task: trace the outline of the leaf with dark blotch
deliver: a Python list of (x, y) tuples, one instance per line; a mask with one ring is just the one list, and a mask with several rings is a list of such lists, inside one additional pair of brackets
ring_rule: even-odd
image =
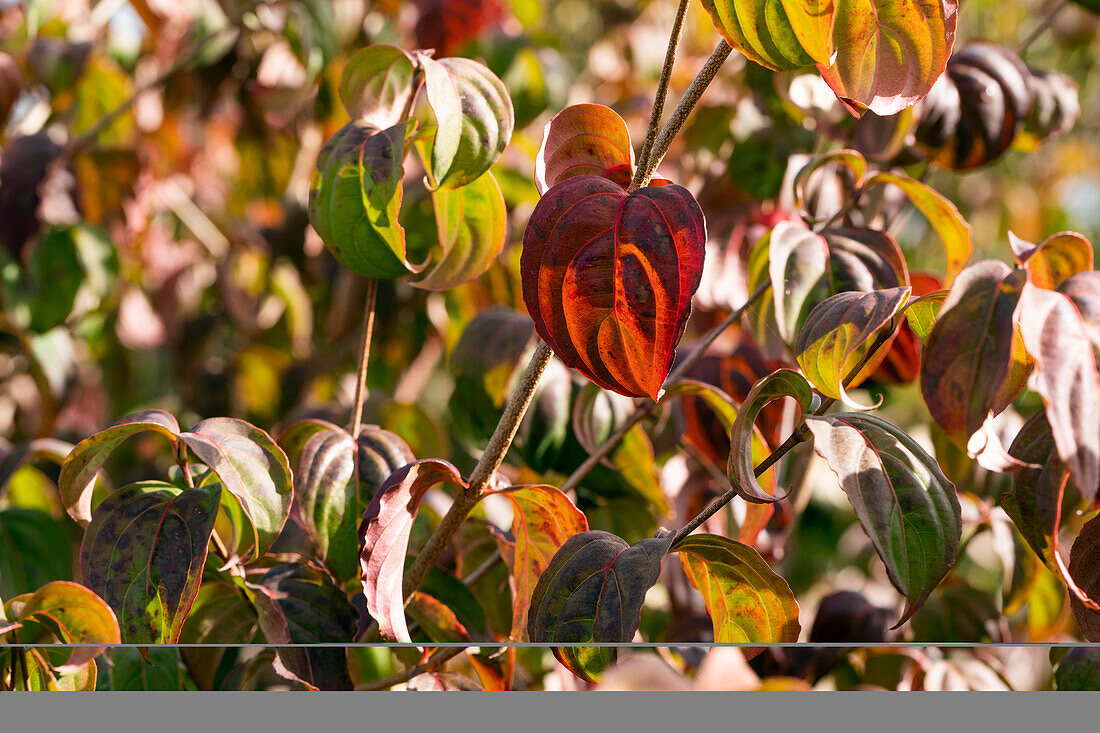
[(541, 195), (564, 179), (577, 175), (596, 175), (610, 178), (609, 171), (625, 167), (628, 173), (633, 171), (634, 155), (626, 122), (611, 108), (598, 104), (576, 104), (563, 109), (547, 123), (535, 165), (535, 185)]
[(180, 438), (218, 477), (226, 489), (235, 496), (252, 526), (253, 538), (253, 557), (260, 557), (279, 535), (289, 515), (292, 501), (292, 475), (286, 455), (268, 433), (242, 420), (231, 418), (209, 418), (195, 425), (191, 431), (181, 434)]
[(824, 458), (837, 477), (861, 524), (884, 563), (891, 582), (907, 598), (907, 606), (895, 627), (900, 626), (922, 605), (932, 590), (954, 565), (961, 534), (961, 509), (954, 486), (943, 474), (935, 460), (910, 436), (895, 426), (875, 416), (841, 413), (827, 416), (807, 416), (806, 422), (814, 436), (814, 450)]
[(1066, 231), (1051, 235), (1038, 244), (1033, 244), (1024, 240), (1009, 232), (1009, 242), (1016, 262), (1027, 270), (1029, 282), (1038, 287), (1051, 290), (1057, 289), (1066, 279), (1077, 273), (1091, 270), (1093, 265), (1093, 249), (1088, 239), (1076, 232)]
[[(528, 622), (528, 635), (531, 641), (567, 644), (591, 644), (632, 641), (639, 624), (641, 608), (647, 591), (657, 580), (663, 559), (675, 535), (643, 540), (631, 546), (617, 536), (607, 532), (592, 530), (573, 536), (563, 544), (540, 577), (533, 594)], [(600, 672), (616, 660), (615, 647), (567, 646), (554, 648), (555, 656), (576, 675), (588, 681), (595, 681)]]
[(600, 386), (627, 396), (659, 398), (690, 311), (691, 299), (701, 279), (706, 234), (703, 215), (691, 193), (679, 186), (645, 187), (629, 195), (619, 185), (598, 176), (583, 175), (569, 178), (548, 191), (537, 204), (524, 234), (521, 268), (524, 301), (540, 335), (565, 365), (576, 369)]
[(418, 270), (421, 266), (409, 262), (407, 258), (405, 232), (398, 220), (401, 203), (406, 122), (381, 130), (360, 120), (354, 120), (335, 133), (325, 144), (319, 154), (310, 189), (308, 210), (310, 222), (324, 243), (343, 266), (365, 277), (393, 279)]
[(817, 64), (820, 73), (839, 98), (855, 111), (868, 110), (882, 116), (896, 114), (925, 96), (945, 70), (954, 44), (959, 0), (837, 0), (832, 40), (837, 55), (832, 60)]
[(411, 642), (404, 613), (404, 597), (403, 582), (405, 559), (410, 533), (420, 501), (429, 488), (445, 481), (465, 488), (465, 483), (456, 468), (446, 461), (430, 459), (415, 462), (396, 471), (387, 479), (366, 510), (358, 532), (364, 590), (370, 615), (379, 622), (379, 629), (384, 638), (407, 643)]
[[(1043, 399), (1058, 455), (1070, 470), (1076, 485), (1087, 500), (1096, 501), (1100, 482), (1100, 376), (1097, 371), (1097, 346), (1091, 339), (1100, 321), (1086, 318), (1097, 314), (1089, 312), (1090, 294), (1087, 286), (1076, 299), (1060, 292), (1042, 289), (1028, 283), (1020, 300), (1019, 320), (1024, 346), (1035, 361), (1035, 388)], [(1068, 279), (1064, 284), (1072, 291), (1088, 281), (1081, 274)]]
[(799, 607), (786, 581), (772, 570), (753, 548), (731, 539), (711, 534), (692, 534), (674, 548), (679, 553), (682, 566), (690, 582), (702, 595), (713, 624), (715, 643), (788, 643), (797, 641), (801, 629), (798, 619)]
[(503, 83), (484, 65), (467, 58), (451, 57), (436, 61), (421, 53), (417, 58), (424, 70), (427, 98), (436, 118), (437, 129), (431, 155), (430, 173), (438, 188), (456, 188), (469, 184), (482, 176), (503, 152), (510, 140), (514, 125), (514, 113), (511, 99)]
[(358, 118), (371, 125), (383, 129), (398, 123), (409, 96), (414, 92), (413, 83), (414, 67), (410, 55), (395, 46), (378, 44), (361, 49), (349, 59), (343, 70), (339, 87), (339, 96), (345, 108), (353, 119)]
[(742, 404), (731, 432), (731, 449), (727, 472), (730, 482), (740, 496), (750, 503), (773, 503), (785, 497), (770, 494), (763, 490), (755, 476), (753, 442), (756, 418), (766, 405), (776, 399), (790, 397), (798, 402), (801, 412), (808, 412), (811, 408), (813, 394), (810, 385), (802, 375), (790, 369), (780, 369), (761, 379), (755, 384)]
[(143, 482), (123, 487), (106, 498), (97, 508), (86, 531), (80, 555), (83, 582), (107, 601), (117, 614), (124, 644), (176, 643), (184, 621), (196, 597), (218, 506), (222, 487), (215, 483), (200, 488), (181, 490), (164, 482)]
[(931, 415), (957, 445), (965, 446), (971, 435), (981, 428), (991, 410), (1005, 399), (1001, 393), (1013, 361), (1014, 318), (1024, 285), (1024, 273), (995, 260), (984, 260), (964, 270), (957, 278), (937, 317), (924, 349), (921, 368), (921, 387), (922, 395)]
[(969, 259), (973, 251), (972, 238), (972, 228), (952, 202), (927, 184), (903, 175), (885, 172), (880, 172), (868, 178), (864, 185), (866, 189), (877, 184), (892, 184), (900, 188), (912, 204), (925, 216), (932, 228), (940, 237), (944, 250), (946, 262), (946, 269), (943, 281), (950, 286), (954, 279)]
[[(254, 584), (248, 584), (252, 602), (258, 612), (259, 624), (269, 644), (348, 644), (355, 636), (358, 614), (344, 592), (322, 568), (310, 563), (284, 563), (272, 567)], [(353, 687), (348, 673), (346, 648), (337, 647), (285, 647), (278, 650), (276, 668), (315, 689), (326, 690), (348, 690)]]
[(502, 250), (507, 236), (507, 212), (504, 199), (498, 184), (490, 172), (486, 173), (457, 189), (437, 189), (431, 193), (434, 210), (438, 247), (431, 250), (426, 268), (408, 279), (414, 287), (437, 291), (447, 290), (480, 276), (486, 271)]
[(162, 410), (150, 410), (129, 415), (111, 426), (78, 443), (62, 465), (58, 486), (64, 504), (70, 516), (79, 523), (86, 524), (92, 519), (92, 491), (97, 473), (109, 456), (121, 443), (134, 434), (149, 430), (159, 432), (168, 438), (174, 451), (180, 432), (180, 428), (174, 416)]
[[(85, 586), (67, 581), (52, 581), (31, 594), (25, 594), (9, 600), (6, 605), (7, 615), (23, 624), (21, 640), (28, 643), (55, 643), (71, 645), (86, 645), (97, 644), (112, 645), (121, 643), (119, 624), (112, 609), (104, 599)], [(69, 648), (67, 657), (54, 665), (63, 675), (84, 666), (104, 651), (104, 646), (75, 646)], [(32, 624), (36, 624), (54, 639), (33, 634)]]
[(244, 591), (228, 582), (207, 578), (202, 584), (182, 628), (178, 641), (182, 645), (220, 645), (180, 647), (182, 658), (197, 686), (202, 690), (214, 690), (219, 667), (226, 653), (226, 645), (249, 644), (258, 640), (260, 631), (256, 611), (249, 602)]
[(507, 488), (497, 493), (510, 501), (513, 511), (511, 530), (516, 544), (508, 560), (513, 594), (513, 615), (511, 639), (516, 642), (528, 641), (527, 624), (532, 595), (539, 578), (548, 566), (555, 554), (569, 538), (588, 530), (588, 523), (585, 516), (566, 495), (554, 487), (545, 485), (534, 485)]
[(1071, 593), (1070, 598), (1071, 605), (1077, 624), (1086, 640), (1093, 642), (1100, 642), (1100, 610), (1088, 606), (1096, 606), (1100, 598), (1100, 517), (1093, 517), (1082, 528), (1071, 548), (1068, 573), (1082, 593), (1092, 604), (1084, 602), (1075, 593)]
[(1054, 677), (1056, 689), (1060, 691), (1100, 691), (1100, 647), (1077, 647), (1070, 649), (1058, 664)]
[(849, 375), (877, 342), (876, 335), (891, 323), (908, 298), (912, 288), (899, 287), (886, 290), (876, 290), (869, 293), (851, 292), (839, 293), (821, 302), (810, 312), (795, 341), (794, 352), (798, 363), (807, 379), (823, 394), (858, 409), (863, 408), (848, 395), (847, 389), (856, 387), (872, 374), (885, 357), (896, 334), (896, 330), (877, 349), (858, 374)]

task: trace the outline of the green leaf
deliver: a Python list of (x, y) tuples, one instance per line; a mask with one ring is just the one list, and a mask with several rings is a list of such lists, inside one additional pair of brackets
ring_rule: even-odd
[(945, 197), (926, 184), (906, 176), (892, 173), (880, 172), (868, 178), (863, 186), (866, 190), (877, 184), (892, 184), (900, 188), (910, 201), (927, 219), (932, 228), (939, 236), (943, 245), (946, 259), (946, 270), (944, 281), (949, 286), (971, 256), (973, 249), (971, 238), (972, 228), (954, 205)]
[(513, 595), (513, 610), (511, 640), (517, 642), (527, 641), (528, 617), (532, 595), (539, 578), (549, 565), (554, 555), (569, 538), (588, 530), (588, 523), (585, 516), (566, 495), (554, 487), (545, 485), (533, 485), (507, 488), (497, 493), (510, 501), (513, 511), (511, 530), (514, 541), (504, 543), (509, 545), (507, 553), (502, 546), (502, 554), (511, 574)]
[(190, 611), (183, 625), (178, 641), (181, 645), (200, 644), (221, 646), (181, 647), (180, 652), (189, 672), (199, 689), (214, 691), (220, 666), (227, 653), (227, 645), (248, 644), (258, 641), (260, 631), (256, 612), (248, 600), (245, 591), (228, 582), (208, 576), (203, 580)]
[(332, 647), (285, 647), (278, 650), (277, 671), (281, 665), (287, 674), (315, 689), (328, 690), (350, 690), (352, 686), (348, 673), (346, 648), (338, 645), (350, 643), (355, 636), (358, 614), (344, 593), (324, 570), (312, 564), (283, 563), (272, 567), (255, 583), (246, 584), (259, 615), (259, 622), (268, 643), (308, 645), (330, 644)]
[(70, 580), (72, 563), (72, 543), (64, 526), (44, 512), (31, 509), (13, 508), (0, 511), (0, 597), (9, 598), (31, 592), (53, 580)]
[(796, 338), (800, 326), (814, 301), (818, 301), (830, 295), (823, 287), (822, 279), (828, 271), (829, 259), (829, 248), (824, 238), (804, 228), (782, 221), (772, 231), (769, 239), (768, 270), (771, 280), (776, 322), (780, 337), (789, 344)]
[(1069, 650), (1058, 664), (1055, 673), (1054, 679), (1056, 689), (1062, 691), (1095, 691), (1100, 690), (1100, 647), (1076, 647)]
[(894, 629), (910, 618), (955, 563), (961, 532), (961, 510), (954, 486), (943, 474), (935, 460), (911, 437), (895, 426), (875, 416), (842, 413), (825, 416), (807, 416), (806, 422), (814, 436), (814, 450), (824, 458), (838, 478), (862, 526), (884, 563), (891, 582), (907, 598), (907, 606)]
[(768, 494), (760, 485), (755, 477), (753, 442), (756, 418), (764, 407), (773, 400), (785, 397), (793, 398), (798, 402), (801, 412), (809, 412), (814, 398), (810, 385), (802, 375), (790, 369), (780, 369), (757, 381), (742, 404), (731, 432), (731, 451), (727, 470), (727, 474), (738, 495), (752, 503), (774, 503), (785, 497)]
[[(528, 625), (528, 637), (534, 642), (565, 644), (591, 644), (632, 641), (639, 624), (641, 608), (647, 591), (656, 583), (663, 558), (668, 550), (674, 535), (643, 540), (631, 546), (617, 536), (602, 531), (592, 530), (573, 536), (563, 544), (541, 576), (532, 596)], [(588, 681), (595, 681), (599, 674), (616, 660), (615, 647), (566, 646), (553, 648), (555, 656), (576, 675)]]
[(880, 331), (890, 325), (909, 297), (911, 287), (900, 287), (866, 293), (849, 291), (832, 296), (821, 302), (810, 312), (795, 341), (794, 352), (797, 361), (807, 379), (823, 394), (857, 409), (863, 408), (847, 394), (847, 389), (856, 387), (874, 372), (885, 357), (894, 338), (895, 330), (857, 374), (850, 374), (869, 353)]
[(661, 486), (652, 443), (640, 425), (635, 425), (623, 437), (619, 444), (611, 454), (610, 459), (623, 481), (643, 498), (661, 515), (667, 517), (671, 516), (671, 508)]
[(996, 260), (983, 260), (961, 272), (944, 302), (925, 345), (921, 365), (921, 392), (931, 415), (957, 445), (965, 446), (968, 440), (984, 423), (990, 411), (1003, 401), (1001, 390), (1009, 376), (1013, 359), (1014, 317), (1024, 284), (1024, 274)]
[[(109, 660), (100, 674), (101, 679), (100, 688), (115, 691), (178, 691), (187, 689), (184, 676), (181, 672), (179, 654), (176, 648), (154, 647), (142, 650), (131, 647), (116, 647), (110, 651)], [(143, 659), (143, 652), (149, 659)]]
[(1012, 488), (1001, 497), (1000, 503), (1027, 543), (1051, 570), (1061, 576), (1064, 572), (1059, 566), (1057, 533), (1060, 522), (1060, 514), (1067, 469), (1054, 451), (1054, 442), (1046, 416), (1041, 410), (1026, 422), (1009, 447), (1009, 454), (1029, 466), (1014, 473)]
[(221, 485), (214, 484), (194, 489), (181, 490), (167, 483), (151, 481), (128, 485), (111, 494), (99, 505), (86, 531), (80, 555), (83, 582), (107, 601), (117, 614), (124, 644), (176, 643), (185, 619), (197, 594), (220, 497)]
[(690, 582), (703, 596), (707, 610), (713, 622), (715, 643), (789, 643), (797, 641), (801, 629), (798, 618), (799, 607), (786, 581), (772, 570), (753, 548), (728, 538), (709, 534), (694, 534), (688, 536), (673, 549), (680, 554), (681, 564)]
[(180, 438), (217, 476), (228, 491), (235, 496), (252, 526), (253, 536), (253, 558), (261, 556), (281, 532), (290, 512), (292, 500), (292, 475), (286, 455), (268, 433), (242, 420), (231, 418), (209, 418), (195, 425), (191, 431), (180, 434)]
[(459, 188), (434, 190), (432, 196), (438, 245), (429, 252), (427, 266), (423, 271), (410, 277), (409, 281), (414, 287), (437, 291), (446, 290), (478, 277), (486, 271), (503, 249), (507, 233), (507, 210), (499, 187), (490, 172), (486, 172), (478, 178)]
[(129, 437), (140, 432), (149, 431), (159, 432), (169, 439), (172, 449), (176, 450), (180, 429), (174, 416), (162, 410), (149, 410), (124, 417), (113, 425), (78, 443), (63, 463), (58, 481), (58, 487), (65, 507), (71, 517), (83, 525), (91, 521), (93, 508), (92, 503), (92, 493), (97, 473), (112, 452)]
[(904, 308), (904, 313), (911, 328), (918, 337), (922, 343), (926, 343), (949, 291), (945, 290), (939, 290), (911, 300)]
[(828, 64), (834, 52), (832, 38), (835, 14), (831, 0), (703, 0), (703, 4), (716, 28), (727, 42), (751, 60), (773, 70), (791, 70), (819, 63)]
[(308, 212), (311, 224), (341, 265), (364, 277), (392, 279), (420, 269), (407, 260), (405, 233), (398, 220), (401, 203), (406, 124), (402, 123), (380, 130), (360, 120), (353, 120), (338, 131), (326, 142), (319, 154), (310, 189)]
[(339, 87), (339, 96), (345, 108), (353, 119), (358, 118), (370, 125), (383, 129), (398, 124), (409, 97), (415, 91), (413, 85), (414, 68), (412, 58), (402, 49), (389, 45), (372, 45), (360, 50), (349, 59), (343, 70)]

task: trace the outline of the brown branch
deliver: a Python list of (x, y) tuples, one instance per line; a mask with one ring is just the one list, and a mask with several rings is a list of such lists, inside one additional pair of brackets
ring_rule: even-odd
[(432, 671), (467, 650), (467, 647), (448, 647), (439, 650), (426, 661), (403, 671), (377, 681), (356, 686), (355, 691), (370, 691), (387, 690), (400, 683), (406, 682), (420, 674)]
[(378, 282), (376, 278), (366, 278), (366, 298), (363, 328), (360, 344), (360, 351), (352, 418), (348, 428), (354, 440), (359, 438), (365, 399), (367, 370), (373, 330)]

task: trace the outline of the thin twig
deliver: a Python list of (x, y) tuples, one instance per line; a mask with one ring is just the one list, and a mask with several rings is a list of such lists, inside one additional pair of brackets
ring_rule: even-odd
[(637, 163), (638, 167), (627, 191), (632, 192), (641, 187), (645, 167), (653, 148), (659, 130), (668, 88), (672, 73), (685, 16), (690, 0), (680, 0), (670, 37), (646, 135)]
[(732, 47), (723, 40), (717, 46), (691, 83), (670, 115), (657, 138), (651, 152), (643, 164), (639, 163), (639, 170), (635, 177), (641, 187), (648, 183), (692, 110), (700, 100), (704, 92), (732, 51)]
[(387, 690), (398, 684), (406, 682), (420, 674), (432, 671), (451, 659), (466, 651), (468, 647), (448, 647), (440, 650), (426, 661), (403, 671), (377, 681), (356, 686), (355, 691), (368, 691)]
[(1033, 42), (1039, 38), (1053, 23), (1057, 16), (1064, 8), (1070, 4), (1070, 0), (1060, 0), (1051, 8), (1039, 23), (1020, 44), (1017, 51), (1017, 55), (1023, 56)]
[(360, 354), (353, 408), (353, 413), (349, 428), (354, 440), (360, 436), (365, 397), (367, 370), (373, 330), (378, 282), (376, 278), (366, 278), (366, 298), (363, 329), (360, 345)]
[[(559, 487), (563, 493), (575, 488), (592, 469), (612, 451), (632, 428), (656, 409), (657, 404), (650, 400), (636, 408), (619, 429), (606, 439)], [(744, 304), (734, 311), (720, 323), (709, 331), (680, 364), (669, 375), (665, 381), (666, 386), (675, 384), (703, 355), (707, 349), (715, 340), (741, 317), (745, 311), (767, 292), (771, 283), (764, 283), (751, 294)]]

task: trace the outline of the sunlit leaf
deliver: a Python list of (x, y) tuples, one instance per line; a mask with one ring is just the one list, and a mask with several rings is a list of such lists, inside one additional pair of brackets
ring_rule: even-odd
[(907, 598), (907, 605), (895, 628), (910, 618), (955, 563), (961, 532), (961, 509), (954, 486), (943, 474), (935, 460), (910, 436), (895, 426), (875, 416), (855, 413), (806, 417), (807, 424), (814, 436), (814, 450), (824, 458), (838, 478), (863, 528), (885, 564), (890, 581)]
[(690, 192), (678, 186), (645, 187), (629, 195), (618, 185), (600, 177), (586, 175), (569, 178), (546, 193), (535, 208), (525, 232), (521, 264), (524, 300), (540, 335), (566, 365), (574, 368), (602, 387), (629, 396), (648, 396), (657, 400), (686, 323), (692, 296), (700, 283), (705, 237), (704, 217)]
[(755, 550), (744, 544), (721, 536), (706, 534), (692, 534), (676, 546), (684, 570), (692, 584), (702, 595), (714, 627), (714, 643), (789, 643), (797, 641), (800, 632), (799, 607), (786, 581), (769, 567)]
[(1091, 270), (1093, 265), (1093, 249), (1088, 239), (1078, 233), (1066, 231), (1051, 235), (1038, 244), (1029, 243), (1009, 232), (1009, 240), (1016, 262), (1027, 270), (1029, 281), (1037, 287), (1052, 290), (1056, 289), (1069, 277), (1076, 273)]
[(535, 164), (535, 183), (541, 195), (563, 180), (576, 175), (594, 175), (606, 177), (622, 184), (623, 174), (628, 182), (633, 171), (634, 155), (626, 123), (614, 110), (600, 104), (578, 104), (567, 107), (556, 115), (547, 123)]
[(358, 118), (375, 127), (384, 129), (400, 123), (402, 111), (414, 90), (412, 85), (414, 70), (412, 59), (406, 52), (394, 46), (380, 44), (365, 47), (353, 55), (345, 66), (340, 80), (339, 95), (345, 108), (353, 119)]
[[(67, 581), (52, 581), (34, 592), (9, 600), (6, 610), (8, 615), (22, 622), (25, 628), (21, 633), (23, 641), (34, 642), (38, 638), (28, 626), (36, 623), (54, 638), (42, 638), (40, 642), (80, 645), (104, 644), (109, 645), (121, 643), (119, 624), (110, 606), (91, 590), (79, 584)], [(103, 652), (103, 646), (74, 646), (67, 649), (61, 663), (53, 665), (63, 673), (82, 667)]]

